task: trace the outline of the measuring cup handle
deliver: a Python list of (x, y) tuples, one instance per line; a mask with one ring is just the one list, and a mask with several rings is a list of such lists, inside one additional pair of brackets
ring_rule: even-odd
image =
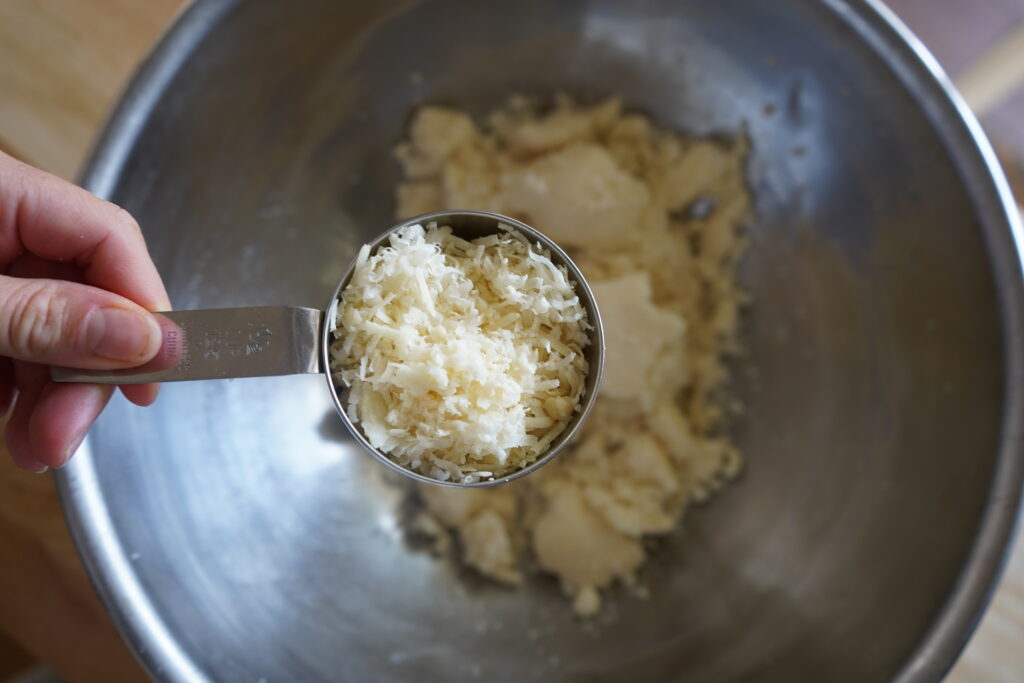
[(85, 370), (57, 367), (50, 368), (53, 381), (108, 384), (130, 384), (320, 373), (319, 343), (324, 314), (320, 310), (297, 307), (274, 306), (180, 311), (158, 313), (173, 324), (164, 323), (164, 346), (157, 359), (141, 367), (124, 370)]

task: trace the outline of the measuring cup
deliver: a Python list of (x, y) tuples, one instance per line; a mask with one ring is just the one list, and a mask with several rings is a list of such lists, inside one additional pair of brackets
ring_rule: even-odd
[(592, 291), (579, 270), (563, 250), (543, 234), (517, 220), (489, 212), (455, 210), (425, 214), (397, 224), (368, 243), (372, 255), (393, 233), (412, 224), (450, 226), (455, 235), (470, 240), (511, 228), (548, 251), (554, 264), (565, 266), (591, 325), (590, 344), (582, 351), (589, 365), (582, 401), (565, 429), (536, 460), (522, 469), (498, 478), (472, 482), (442, 481), (417, 473), (396, 463), (370, 443), (360, 426), (352, 420), (345, 409), (347, 389), (330, 372), (329, 349), (332, 338), (327, 313), (346, 287), (355, 269), (355, 259), (350, 263), (323, 310), (286, 306), (267, 306), (160, 312), (178, 327), (169, 326), (161, 354), (177, 362), (170, 368), (151, 370), (144, 367), (125, 370), (103, 371), (53, 367), (50, 372), (53, 381), (127, 385), (133, 384), (323, 373), (338, 415), (359, 444), (387, 466), (418, 481), (436, 485), (471, 488), (488, 487), (524, 476), (552, 460), (576, 435), (592, 409), (603, 372), (605, 345), (600, 315)]

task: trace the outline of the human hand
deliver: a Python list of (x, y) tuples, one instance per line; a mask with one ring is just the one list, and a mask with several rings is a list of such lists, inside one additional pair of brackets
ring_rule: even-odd
[[(161, 349), (163, 334), (159, 320), (149, 312), (171, 309), (168, 297), (135, 220), (124, 210), (77, 187), (0, 153), (0, 418), (13, 408), (6, 429), (6, 444), (17, 466), (37, 472), (66, 464), (109, 399), (114, 387), (89, 384), (56, 384), (49, 379), (49, 365), (94, 369), (118, 369), (139, 366), (153, 359)], [(137, 405), (148, 405), (156, 399), (157, 385), (121, 386), (124, 396)]]

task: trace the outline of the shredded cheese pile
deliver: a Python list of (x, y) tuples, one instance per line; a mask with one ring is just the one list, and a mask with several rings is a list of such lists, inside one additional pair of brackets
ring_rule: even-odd
[(455, 236), (450, 228), (433, 224), (407, 226), (391, 236), (387, 245), (371, 255), (366, 245), (359, 253), (353, 276), (343, 292), (332, 324), (335, 340), (331, 345), (332, 371), (349, 388), (348, 411), (372, 445), (403, 466), (441, 481), (473, 482), (505, 476), (534, 462), (565, 428), (581, 401), (588, 364), (582, 352), (589, 342), (589, 322), (564, 266), (555, 266), (549, 254), (512, 229), (470, 241)]

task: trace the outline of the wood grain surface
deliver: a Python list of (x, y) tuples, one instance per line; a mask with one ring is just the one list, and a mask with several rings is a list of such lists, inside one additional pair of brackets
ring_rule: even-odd
[[(8, 0), (0, 3), (0, 149), (66, 178), (74, 178), (103, 119), (135, 66), (182, 5), (181, 0)], [(41, 660), (46, 661), (72, 682), (138, 681), (143, 675), (106, 617), (81, 567), (64, 524), (50, 475), (37, 476), (16, 471), (0, 448), (0, 630)], [(1024, 681), (1024, 544), (1019, 541), (993, 604), (949, 680), (958, 681)]]

